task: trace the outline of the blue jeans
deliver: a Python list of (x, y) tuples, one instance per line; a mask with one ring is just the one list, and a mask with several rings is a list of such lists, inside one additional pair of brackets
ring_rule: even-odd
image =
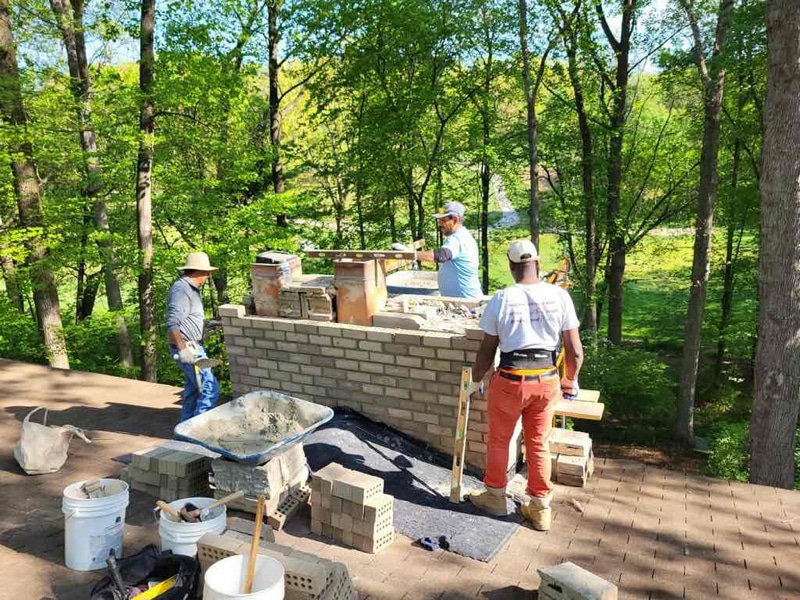
[[(186, 364), (177, 359), (173, 359), (183, 372), (185, 377), (182, 408), (180, 418), (181, 422), (203, 413), (215, 407), (219, 394), (219, 385), (211, 368), (200, 369), (199, 376), (201, 386), (198, 390), (198, 377), (193, 364)], [(197, 358), (208, 358), (203, 346), (198, 344)], [(173, 356), (177, 354), (178, 350), (171, 346), (170, 351)]]

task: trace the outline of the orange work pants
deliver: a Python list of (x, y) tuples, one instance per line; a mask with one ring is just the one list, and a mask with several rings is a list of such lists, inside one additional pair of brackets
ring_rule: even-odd
[(492, 377), (488, 392), (488, 439), (487, 464), (483, 481), (488, 487), (501, 488), (506, 486), (509, 457), (509, 446), (518, 418), (522, 417), (528, 472), (527, 493), (535, 497), (546, 497), (552, 493), (551, 474), (551, 460), (547, 442), (551, 429), (556, 403), (561, 399), (560, 380), (558, 373), (526, 380), (515, 381), (502, 377), (497, 371)]

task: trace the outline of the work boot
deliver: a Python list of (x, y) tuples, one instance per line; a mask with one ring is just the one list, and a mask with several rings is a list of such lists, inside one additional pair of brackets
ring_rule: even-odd
[(501, 488), (495, 488), (487, 486), (484, 492), (477, 494), (470, 494), (467, 496), (470, 502), (478, 508), (494, 516), (508, 516), (509, 514), (505, 487)]
[(548, 531), (551, 526), (551, 511), (550, 504), (552, 495), (543, 498), (531, 497), (529, 501), (521, 505), (520, 509), (522, 514), (532, 525), (535, 530), (540, 531)]

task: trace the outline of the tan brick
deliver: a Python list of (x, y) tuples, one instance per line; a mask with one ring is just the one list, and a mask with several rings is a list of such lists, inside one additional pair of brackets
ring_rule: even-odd
[(352, 349), (356, 349), (359, 343), (355, 340), (346, 338), (333, 338), (333, 347), (337, 348)]
[(383, 344), (379, 342), (369, 341), (360, 341), (358, 344), (358, 349), (373, 352), (383, 352)]
[(290, 320), (278, 320), (276, 319), (273, 323), (273, 327), (275, 330), (287, 332), (295, 332), (295, 323)]
[(300, 372), (306, 375), (317, 376), (321, 376), (323, 372), (321, 368), (313, 365), (302, 364), (300, 367)]
[(398, 356), (396, 359), (397, 364), (403, 366), (414, 368), (422, 368), (422, 362), (421, 358), (416, 357), (402, 356)]
[(476, 351), (479, 349), (481, 341), (468, 339), (464, 337), (460, 337), (456, 338), (453, 338), (451, 342), (453, 349), (469, 351)]
[(394, 408), (389, 407), (387, 410), (389, 415), (396, 418), (404, 419), (413, 420), (413, 416), (412, 412), (407, 410)]
[(292, 382), (300, 384), (313, 385), (314, 383), (314, 379), (312, 376), (300, 374), (292, 374)]
[(397, 343), (407, 344), (413, 346), (422, 346), (422, 340), (425, 334), (419, 333), (408, 333), (404, 332), (395, 334), (394, 341)]
[(385, 394), (385, 389), (381, 386), (369, 384), (364, 384), (362, 387), (364, 393), (370, 394), (381, 397)]
[(480, 329), (474, 328), (476, 329), (467, 329), (465, 333), (467, 338), (471, 340), (483, 340), (484, 332)]
[(384, 386), (393, 387), (397, 387), (397, 382), (396, 378), (390, 376), (384, 375), (372, 375), (371, 380), (373, 384)]
[(348, 350), (350, 349), (344, 351), (345, 357), (352, 360), (364, 361), (369, 360), (369, 356), (368, 352), (359, 350)]
[(362, 371), (375, 374), (384, 374), (384, 367), (382, 364), (378, 364), (370, 362), (359, 362), (359, 369)]
[(428, 347), (441, 348), (451, 348), (451, 336), (446, 334), (441, 334), (429, 333), (424, 336), (423, 341), (423, 345)]
[(263, 335), (264, 339), (268, 340), (279, 341), (286, 341), (286, 332), (282, 331), (264, 330)]
[(387, 387), (384, 393), (389, 397), (406, 399), (409, 398), (409, 390), (395, 388)]
[(274, 329), (273, 321), (265, 319), (259, 318), (251, 318), (250, 321), (251, 326), (263, 330), (269, 330)]
[(381, 342), (392, 342), (394, 337), (394, 333), (390, 331), (382, 331), (377, 329), (375, 330), (371, 330), (367, 332), (367, 339), (372, 341)]
[(241, 336), (244, 334), (243, 328), (232, 326), (228, 327), (224, 327), (223, 333), (226, 341), (230, 338)]
[(359, 362), (355, 361), (343, 359), (337, 359), (335, 363), (337, 369), (347, 370), (354, 371), (359, 371)]
[(437, 357), (440, 359), (454, 361), (458, 361), (462, 362), (465, 361), (465, 352), (461, 350), (437, 349)]
[(309, 337), (307, 334), (299, 333), (287, 333), (286, 337), (287, 341), (306, 344), (309, 343)]
[(384, 346), (384, 352), (396, 355), (406, 355), (408, 352), (409, 346), (400, 344), (395, 344), (386, 343)]
[(427, 424), (427, 431), (436, 435), (453, 435), (453, 430), (436, 425), (432, 424)]
[(394, 364), (395, 360), (394, 356), (387, 354), (383, 354), (374, 352), (370, 352), (370, 361), (376, 363), (390, 364)]
[(219, 307), (218, 313), (220, 317), (239, 318), (243, 317), (245, 314), (245, 307), (242, 305), (229, 304), (225, 304)]
[(313, 344), (320, 346), (333, 346), (333, 338), (325, 336), (311, 334), (308, 337), (308, 343)]
[(439, 404), (442, 404), (448, 406), (452, 406), (457, 407), (459, 404), (459, 396), (457, 395), (441, 394), (443, 395), (438, 395), (438, 400)]
[(298, 333), (313, 334), (317, 334), (319, 329), (319, 328), (316, 324), (304, 323), (296, 323), (296, 330)]
[(413, 415), (414, 420), (424, 423), (433, 424), (438, 424), (439, 420), (438, 416), (428, 413), (414, 412)]
[(427, 381), (432, 382), (436, 380), (436, 373), (432, 371), (428, 371), (423, 369), (413, 370), (410, 373), (410, 377), (413, 379), (423, 380)]
[(366, 340), (367, 338), (366, 331), (361, 329), (343, 328), (342, 333), (343, 337), (350, 339), (357, 340)]
[(359, 382), (364, 383), (371, 383), (371, 378), (370, 374), (356, 371), (347, 371), (346, 378), (351, 381)]
[(334, 357), (338, 358), (343, 356), (345, 351), (343, 349), (332, 347), (320, 347), (320, 355), (324, 357)]
[(388, 375), (395, 377), (407, 378), (410, 374), (410, 370), (406, 367), (398, 367), (386, 365), (383, 371)]
[(409, 349), (409, 355), (426, 358), (435, 358), (436, 354), (436, 350), (433, 348), (418, 347), (411, 346)]

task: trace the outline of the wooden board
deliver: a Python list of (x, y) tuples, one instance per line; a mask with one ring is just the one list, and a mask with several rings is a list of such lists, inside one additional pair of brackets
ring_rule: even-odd
[(589, 402), (577, 400), (570, 401), (568, 400), (562, 400), (556, 405), (555, 416), (560, 416), (598, 421), (602, 419), (605, 404), (597, 402)]
[(404, 260), (413, 260), (417, 254), (412, 251), (396, 251), (390, 250), (382, 251), (360, 250), (310, 250), (306, 252), (307, 256), (311, 258), (334, 259), (343, 259), (347, 258), (361, 260), (385, 260), (389, 259)]
[(579, 389), (578, 396), (576, 400), (586, 402), (598, 402), (600, 397), (600, 391), (596, 390)]
[(468, 366), (463, 366), (462, 370), (458, 411), (453, 460), (450, 502), (455, 503), (461, 503), (462, 492), (461, 488), (464, 468), (464, 460), (466, 448), (470, 403), (470, 391), (472, 375), (472, 369)]

